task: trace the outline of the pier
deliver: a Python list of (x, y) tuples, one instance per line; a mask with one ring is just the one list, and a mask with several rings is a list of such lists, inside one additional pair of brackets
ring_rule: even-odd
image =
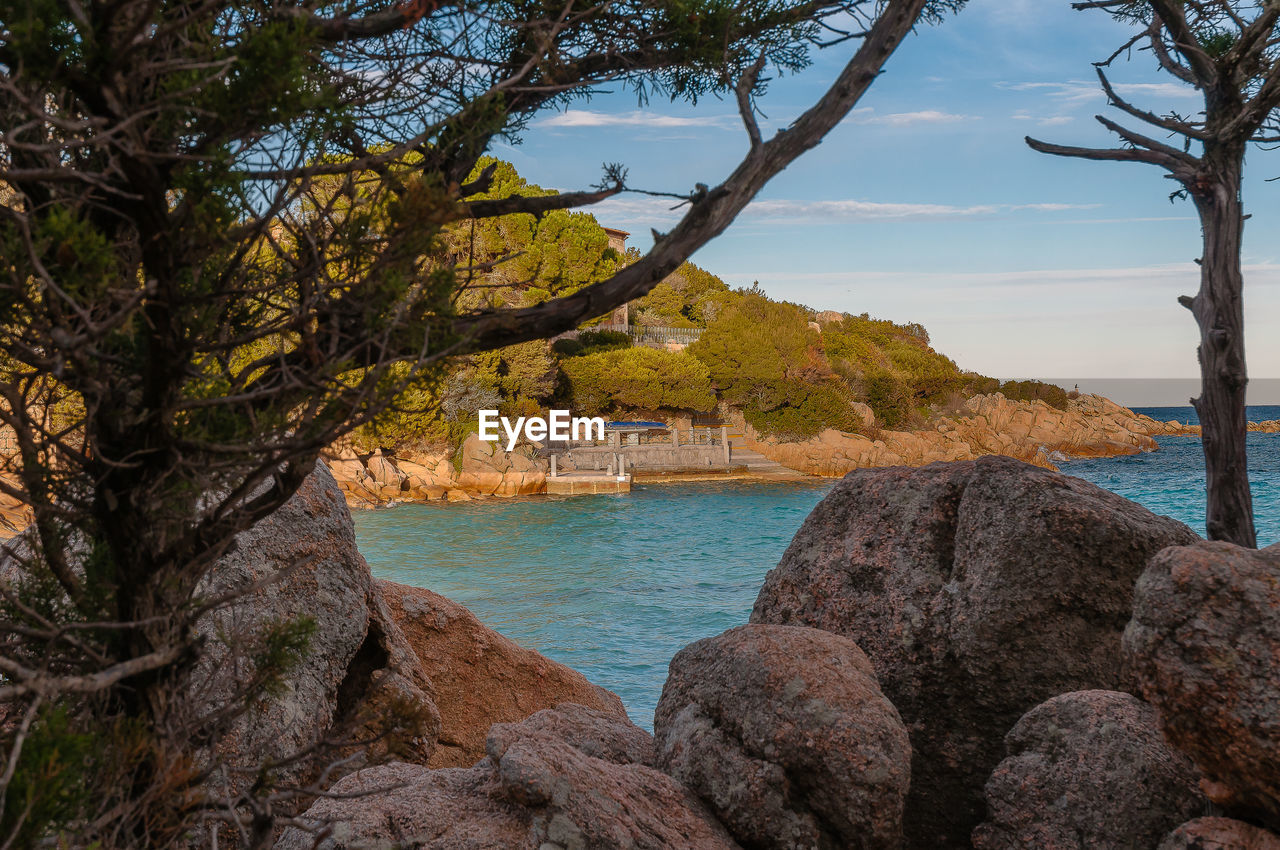
[(564, 471), (558, 470), (558, 457), (553, 453), (550, 458), (550, 473), (547, 479), (547, 495), (574, 495), (620, 493), (627, 493), (631, 491), (632, 475), (625, 471), (626, 461), (622, 455), (614, 453), (604, 470), (593, 469)]

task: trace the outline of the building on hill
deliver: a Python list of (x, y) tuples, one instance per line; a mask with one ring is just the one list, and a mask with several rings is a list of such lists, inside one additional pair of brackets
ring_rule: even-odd
[[(626, 241), (629, 236), (629, 232), (614, 228), (602, 227), (608, 238), (608, 246), (624, 256), (626, 249)], [(630, 324), (629, 317), (629, 304), (625, 303), (614, 309), (608, 324), (625, 326)]]

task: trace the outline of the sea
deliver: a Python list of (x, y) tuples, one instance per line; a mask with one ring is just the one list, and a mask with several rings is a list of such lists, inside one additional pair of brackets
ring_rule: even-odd
[[(489, 626), (522, 644), (581, 671), (588, 679), (618, 693), (634, 722), (649, 729), (671, 657), (686, 644), (746, 622), (765, 574), (776, 565), (795, 532), (835, 482), (817, 479), (797, 482), (703, 482), (638, 485), (630, 494), (583, 497), (543, 496), (509, 500), (408, 504), (354, 514), (359, 547), (377, 576), (430, 589), (465, 605)], [(1160, 451), (1120, 458), (1067, 461), (1061, 470), (1141, 503), (1154, 512), (1177, 518), (1203, 534), (1204, 466), (1198, 437), (1159, 438)], [(1280, 434), (1249, 434), (1248, 450), (1260, 546), (1280, 541)], [(1191, 407), (1138, 408), (1161, 421), (1198, 422)], [(1249, 408), (1250, 420), (1280, 419), (1280, 405)]]

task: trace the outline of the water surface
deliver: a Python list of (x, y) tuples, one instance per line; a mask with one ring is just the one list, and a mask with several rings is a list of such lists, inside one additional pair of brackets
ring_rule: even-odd
[(833, 484), (833, 480), (791, 483), (719, 482), (638, 486), (628, 495), (553, 497), (405, 505), (355, 514), (360, 549), (378, 577), (429, 588), (466, 606), (488, 625), (521, 644), (578, 669), (592, 681), (617, 692), (635, 721), (649, 729), (671, 655), (692, 641), (746, 622), (766, 571), (775, 566), (802, 521)]
[[(354, 514), (360, 548), (378, 576), (431, 589), (468, 606), (482, 621), (520, 643), (582, 671), (590, 680), (618, 692), (635, 721), (649, 729), (671, 655), (690, 642), (746, 622), (766, 572), (775, 566), (802, 521), (835, 482), (817, 479), (805, 482), (710, 482), (638, 486), (630, 495), (554, 497), (406, 505)], [(1182, 521), (1203, 535), (1204, 465), (1198, 437), (1160, 438), (1161, 451), (1122, 458), (1066, 462), (1062, 469)], [(1250, 434), (1250, 468), (1261, 545), (1280, 541), (1280, 435)], [(1196, 421), (1190, 407), (1143, 410), (1162, 420)], [(1250, 410), (1251, 420), (1280, 418), (1280, 407)]]

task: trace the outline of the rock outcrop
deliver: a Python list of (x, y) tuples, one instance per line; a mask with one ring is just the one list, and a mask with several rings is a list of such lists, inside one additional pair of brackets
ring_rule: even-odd
[(1189, 759), (1166, 744), (1158, 728), (1154, 709), (1127, 693), (1094, 690), (1062, 694), (1036, 707), (1023, 716), (1004, 739), (1008, 756), (999, 764), (986, 784), (987, 818), (972, 834), (975, 850), (1022, 850), (1026, 848), (1051, 848), (1055, 850), (1121, 850), (1153, 847), (1176, 825), (1204, 810), (1205, 801), (1198, 788), (1199, 773)]
[(1157, 850), (1280, 850), (1280, 836), (1267, 830), (1236, 820), (1220, 817), (1202, 817), (1188, 822), (1178, 827), (1159, 844)]
[[(649, 765), (653, 743), (648, 735), (624, 720), (580, 706), (564, 705), (538, 713), (521, 723), (494, 726), (487, 741), (488, 757), (472, 767), (432, 770), (416, 765), (394, 764), (368, 769), (347, 777), (332, 790), (340, 796), (377, 788), (377, 797), (330, 798), (319, 801), (303, 816), (318, 828), (327, 825), (331, 834), (319, 843), (321, 850), (337, 850), (400, 842), (425, 850), (571, 850), (665, 850), (678, 847), (705, 850), (734, 850), (738, 846), (695, 796), (673, 779)], [(301, 850), (314, 847), (314, 836), (301, 829), (290, 829), (281, 839), (276, 850)]]
[[(1200, 427), (1154, 420), (1097, 395), (1083, 395), (1071, 400), (1066, 409), (1057, 409), (1041, 401), (1012, 401), (997, 393), (969, 398), (955, 414), (938, 417), (915, 431), (883, 430), (870, 407), (857, 401), (851, 405), (861, 422), (861, 434), (828, 430), (805, 442), (786, 442), (759, 435), (736, 410), (729, 417), (746, 438), (734, 445), (754, 451), (792, 470), (817, 476), (839, 477), (854, 469), (926, 465), (933, 462), (971, 460), (988, 455), (1008, 456), (1050, 469), (1065, 457), (1106, 457), (1156, 450), (1155, 436), (1199, 435)], [(468, 500), (477, 496), (512, 496), (545, 493), (550, 462), (536, 456), (532, 446), (523, 445), (508, 453), (472, 433), (457, 452), (398, 449), (358, 452), (349, 446), (330, 449), (330, 464), (351, 505), (365, 507), (399, 501)], [(1252, 431), (1280, 432), (1280, 422), (1249, 424)], [(676, 413), (672, 420), (688, 431), (692, 420)], [(562, 455), (560, 468), (569, 469), (573, 463)]]
[(398, 449), (394, 454), (376, 450), (362, 454), (349, 447), (335, 449), (330, 461), (334, 474), (348, 499), (354, 506), (369, 506), (394, 501), (460, 500), (463, 495), (474, 495), (507, 497), (545, 492), (549, 466), (547, 461), (534, 457), (531, 446), (523, 445), (507, 453), (495, 443), (480, 440), (477, 434), (471, 434), (458, 451), (457, 458), (450, 451), (426, 452)]
[(577, 703), (626, 720), (626, 711), (617, 695), (588, 681), (581, 673), (521, 646), (483, 625), (468, 609), (433, 592), (386, 581), (375, 582), (396, 621), (432, 683), (435, 703), (441, 714), (441, 728), (436, 749), (428, 764), (432, 767), (467, 767), (484, 757), (486, 736), (493, 723), (519, 722), (538, 711), (564, 703)]
[(747, 625), (689, 645), (675, 656), (654, 718), (658, 764), (698, 795), (743, 845), (762, 850), (893, 848), (901, 846), (903, 804), (910, 779), (910, 744), (898, 713), (880, 691), (869, 661), (852, 641), (833, 634), (803, 627)]
[[(213, 567), (203, 591), (215, 596), (243, 588), (247, 595), (209, 615), (200, 625), (209, 642), (192, 679), (199, 706), (211, 712), (234, 697), (234, 688), (252, 672), (251, 654), (268, 628), (301, 617), (309, 617), (314, 625), (302, 660), (282, 684), (282, 688), (237, 719), (219, 746), (219, 756), (233, 769), (291, 756), (344, 729), (375, 733), (417, 731), (406, 743), (418, 759), (429, 757), (440, 727), (440, 717), (431, 696), (431, 683), (385, 605), (363, 557), (358, 552), (349, 510), (335, 481), (323, 464), (319, 465), (283, 508), (237, 536), (235, 548)], [(307, 780), (332, 751), (282, 769), (284, 777)]]
[(1169, 549), (1154, 557), (1137, 586), (1133, 617), (1124, 637), (1124, 646), (1136, 672), (1144, 696), (1157, 708), (1166, 737), (1193, 759), (1206, 776), (1205, 791), (1229, 814), (1280, 829), (1280, 544), (1257, 552), (1221, 542), (1200, 542), (1194, 545)]
[(956, 415), (939, 417), (917, 431), (874, 430), (874, 417), (866, 435), (829, 430), (806, 442), (781, 442), (763, 438), (743, 422), (748, 439), (746, 446), (787, 467), (811, 474), (830, 477), (841, 476), (854, 469), (925, 465), (932, 462), (971, 460), (988, 455), (1008, 456), (1051, 469), (1061, 457), (1106, 457), (1156, 450), (1154, 436), (1200, 432), (1175, 422), (1164, 423), (1136, 413), (1099, 396), (1086, 395), (1070, 401), (1064, 411), (1040, 401), (1018, 402), (997, 393), (969, 398)]
[(1074, 690), (1126, 688), (1119, 640), (1132, 608), (1133, 584), (1151, 556), (1163, 548), (1199, 539), (1185, 526), (1085, 482), (1005, 458), (987, 456), (975, 462), (852, 472), (813, 511), (760, 591), (751, 622), (811, 626), (851, 638), (870, 658), (882, 689), (907, 723), (913, 750), (912, 781), (904, 819), (910, 847), (967, 846), (970, 833), (983, 816), (982, 785), (1003, 756), (1003, 736), (1026, 711), (1055, 695)]

